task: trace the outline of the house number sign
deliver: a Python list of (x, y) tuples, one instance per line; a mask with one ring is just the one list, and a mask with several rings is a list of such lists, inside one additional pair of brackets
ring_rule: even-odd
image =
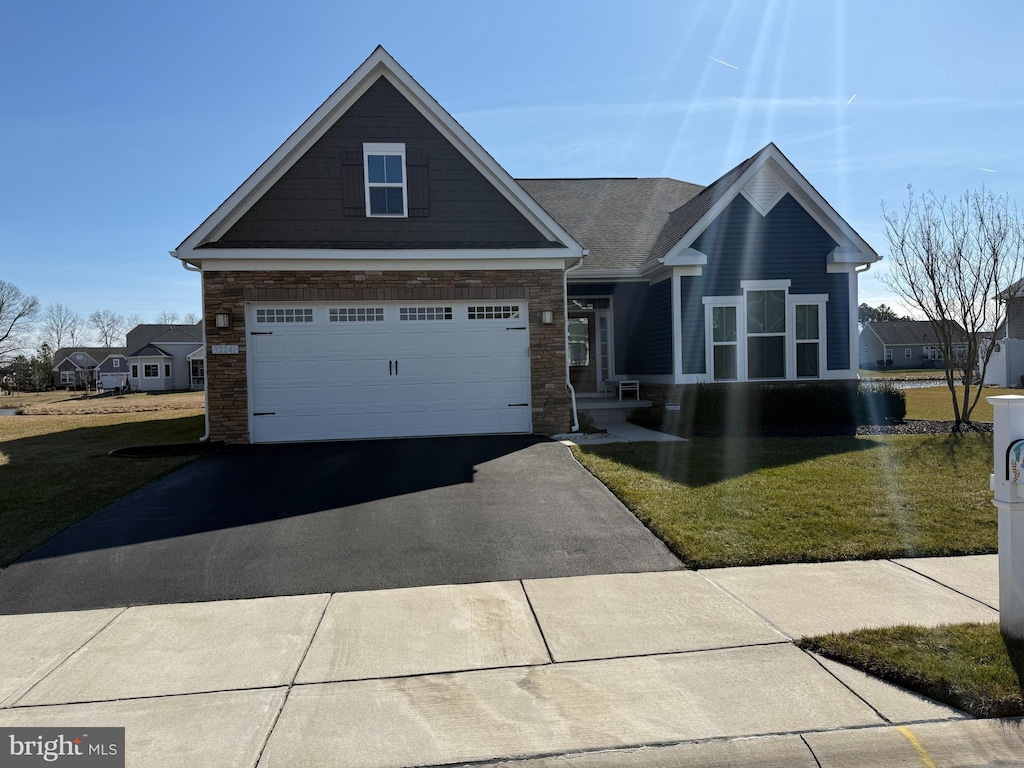
[(211, 350), (212, 354), (239, 354), (239, 346), (236, 344), (226, 344), (224, 345), (211, 345)]

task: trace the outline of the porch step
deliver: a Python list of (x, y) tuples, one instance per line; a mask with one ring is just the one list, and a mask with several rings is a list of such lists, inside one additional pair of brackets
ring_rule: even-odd
[(577, 398), (577, 410), (586, 413), (597, 427), (603, 427), (609, 424), (625, 422), (632, 411), (637, 408), (650, 408), (654, 402), (647, 400), (638, 400), (624, 397), (621, 402), (616, 398)]

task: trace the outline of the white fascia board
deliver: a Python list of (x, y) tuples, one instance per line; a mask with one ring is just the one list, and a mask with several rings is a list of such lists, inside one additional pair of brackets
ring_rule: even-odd
[[(770, 160), (776, 164), (771, 167), (776, 178), (783, 182), (789, 192), (797, 191), (806, 199), (800, 202), (804, 208), (826, 232), (843, 243), (840, 247), (859, 253), (859, 260), (845, 263), (867, 264), (878, 262), (881, 258), (810, 184), (774, 144), (769, 144), (737, 179), (728, 190), (668, 252), (664, 258), (667, 263), (679, 258), (736, 197), (751, 178)], [(805, 201), (811, 202), (813, 206), (804, 205)]]
[(405, 259), (401, 258), (375, 259), (312, 259), (297, 257), (283, 257), (271, 259), (247, 259), (243, 258), (221, 259), (207, 259), (202, 262), (203, 272), (272, 271), (454, 271), (479, 270), (564, 270), (566, 264), (562, 258), (537, 258), (523, 259), (494, 257), (490, 258), (445, 258), (435, 254), (434, 258)]
[(432, 123), (524, 216), (548, 238), (562, 243), (570, 250), (572, 259), (582, 257), (583, 249), (483, 148), (437, 101), (411, 77), (383, 47), (379, 46), (266, 161), (257, 168), (171, 255), (189, 262), (199, 244), (214, 239), (229, 228), (318, 140), (365, 92), (382, 75)]
[(198, 348), (194, 350), (185, 357), (189, 361), (197, 359), (205, 359), (205, 345), (201, 344)]
[(708, 255), (689, 246), (677, 253), (674, 247), (664, 259), (665, 266), (687, 266), (691, 265), (700, 266), (706, 266), (708, 262)]
[(617, 282), (630, 281), (647, 281), (636, 268), (600, 269), (588, 269), (584, 267), (570, 273), (568, 279), (570, 283), (579, 282), (613, 281)]

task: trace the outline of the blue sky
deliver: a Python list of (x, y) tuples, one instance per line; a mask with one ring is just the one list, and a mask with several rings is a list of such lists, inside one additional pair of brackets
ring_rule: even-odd
[[(26, 2), (2, 0), (0, 69), (4, 74), (0, 126), (0, 276), (46, 303), (63, 302), (82, 314), (105, 308), (151, 320), (159, 311), (199, 312), (199, 281), (168, 255), (381, 43), (514, 176), (667, 176), (704, 184), (773, 140), (841, 214), (884, 256), (880, 204), (902, 205), (908, 184), (949, 197), (982, 185), (1024, 203), (1024, 47), (1020, 43), (1024, 4), (1013, 2), (824, 2), (814, 1), (588, 2), (260, 2)], [(861, 300), (893, 303), (876, 267), (861, 279)]]

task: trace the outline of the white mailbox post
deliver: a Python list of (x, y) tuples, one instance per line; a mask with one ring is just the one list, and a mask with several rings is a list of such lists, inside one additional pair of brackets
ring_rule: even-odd
[(1000, 629), (1008, 636), (1024, 639), (1024, 396), (1008, 395), (985, 398), (994, 407), (994, 471), (990, 478), (990, 486), (994, 494), (993, 504), (998, 508), (998, 546)]

